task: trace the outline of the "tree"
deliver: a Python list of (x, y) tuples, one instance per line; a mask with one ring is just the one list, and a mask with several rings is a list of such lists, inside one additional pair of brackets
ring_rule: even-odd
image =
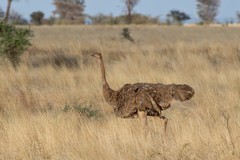
[(20, 63), (20, 57), (24, 52), (31, 44), (30, 41), (31, 36), (32, 38), (32, 32), (28, 29), (18, 27), (12, 26), (14, 25), (7, 24), (3, 22), (0, 22), (0, 56), (1, 56), (8, 59), (16, 70)]
[(239, 10), (236, 14), (238, 22), (240, 22), (240, 12)]
[[(8, 22), (10, 14), (10, 12), (12, 1), (15, 1), (13, 0), (7, 0), (7, 7), (5, 13), (5, 15), (3, 19), (3, 22), (6, 23)], [(17, 1), (18, 0), (16, 0), (16, 1)], [(22, 19), (23, 19), (23, 18), (22, 17)]]
[(38, 25), (42, 24), (42, 21), (44, 17), (44, 13), (40, 11), (35, 11), (37, 12), (33, 12), (30, 16), (31, 18), (31, 22), (33, 22), (33, 23)]
[(207, 24), (212, 23), (217, 15), (218, 9), (220, 5), (220, 0), (197, 0), (197, 6), (198, 14), (203, 23)]
[(138, 4), (140, 0), (124, 0), (125, 5), (127, 12), (127, 23), (130, 24), (132, 23), (132, 16), (133, 8)]
[(7, 0), (7, 6), (4, 18), (3, 22), (6, 23), (7, 23), (9, 16), (10, 12), (11, 4), (13, 0)]
[(4, 16), (4, 10), (3, 12), (2, 8), (0, 8), (0, 19), (1, 21)]
[(84, 23), (84, 14), (83, 14), (85, 6), (85, 1), (83, 0), (54, 0), (54, 5), (56, 6), (56, 10), (52, 13), (59, 15), (60, 19), (65, 20), (68, 22), (75, 22)]
[(9, 23), (14, 24), (20, 25), (27, 24), (28, 24), (28, 21), (27, 20), (23, 18), (23, 16), (16, 11), (15, 10), (11, 10), (10, 15), (9, 13), (9, 18), (8, 19)]
[(190, 19), (189, 15), (186, 14), (186, 13), (176, 10), (171, 10), (170, 13), (167, 14), (167, 19), (169, 20), (169, 24), (170, 23), (182, 24), (184, 20), (185, 21)]

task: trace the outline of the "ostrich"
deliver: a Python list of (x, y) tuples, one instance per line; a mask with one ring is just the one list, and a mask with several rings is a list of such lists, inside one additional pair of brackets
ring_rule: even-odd
[(168, 119), (161, 115), (161, 111), (167, 109), (172, 106), (169, 104), (174, 100), (185, 101), (191, 99), (195, 93), (194, 89), (189, 86), (185, 84), (167, 84), (155, 83), (157, 84), (149, 83), (144, 83), (126, 84), (122, 87), (116, 91), (111, 89), (106, 79), (105, 70), (103, 59), (101, 53), (96, 53), (91, 56), (95, 57), (100, 61), (101, 74), (103, 86), (103, 95), (107, 103), (114, 107), (114, 112), (117, 117), (126, 118), (133, 118), (137, 116), (141, 119), (143, 127), (146, 128), (147, 126), (147, 116), (157, 116), (164, 121), (164, 129), (166, 132), (167, 123)]

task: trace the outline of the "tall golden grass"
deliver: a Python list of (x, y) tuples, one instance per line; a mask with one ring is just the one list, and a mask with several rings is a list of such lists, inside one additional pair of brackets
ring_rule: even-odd
[[(240, 28), (216, 27), (176, 27), (142, 26), (130, 26), (131, 35), (135, 39), (136, 45), (129, 42), (121, 37), (120, 33), (125, 26), (56, 26), (50, 27), (44, 26), (42, 27), (33, 27), (34, 33), (33, 46), (25, 53), (21, 67), (16, 71), (7, 63), (1, 61), (0, 87), (0, 159), (12, 160), (19, 159), (27, 160), (31, 159), (76, 160), (83, 159), (89, 160), (128, 159), (132, 160), (155, 159), (173, 160), (188, 159), (218, 160), (235, 159), (240, 159), (240, 50)], [(99, 51), (103, 53), (106, 69), (108, 82), (113, 89), (117, 89), (127, 83), (145, 82), (160, 83), (186, 83), (193, 87), (197, 93), (191, 100), (182, 103), (174, 102), (169, 110), (164, 111), (163, 115), (168, 117), (169, 121), (166, 135), (163, 134), (163, 122), (158, 118), (148, 118), (150, 131), (145, 139), (140, 123), (138, 119), (122, 119), (114, 116), (112, 107), (107, 104), (103, 98), (99, 65), (96, 60), (88, 56), (95, 51)], [(71, 67), (58, 66), (52, 56), (65, 55), (64, 61), (69, 61), (73, 58), (77, 59), (79, 65)], [(84, 112), (92, 112), (92, 116), (87, 116)]]

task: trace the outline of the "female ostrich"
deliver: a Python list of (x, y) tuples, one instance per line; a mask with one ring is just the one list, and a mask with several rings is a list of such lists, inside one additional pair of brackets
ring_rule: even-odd
[(103, 95), (108, 104), (112, 105), (114, 108), (114, 112), (116, 116), (123, 118), (134, 118), (137, 114), (142, 120), (142, 122), (145, 127), (147, 126), (147, 116), (157, 116), (164, 120), (164, 127), (166, 132), (167, 122), (167, 118), (161, 115), (161, 111), (166, 109), (170, 107), (170, 103), (174, 100), (178, 100), (182, 101), (189, 100), (195, 93), (194, 89), (189, 86), (185, 84), (170, 84), (166, 85), (158, 83), (155, 84), (151, 83), (144, 83), (126, 84), (118, 90), (116, 91), (110, 88), (109, 84), (107, 82), (105, 73), (105, 69), (103, 59), (101, 53), (96, 53), (92, 55), (98, 59), (100, 63), (101, 73), (103, 85)]

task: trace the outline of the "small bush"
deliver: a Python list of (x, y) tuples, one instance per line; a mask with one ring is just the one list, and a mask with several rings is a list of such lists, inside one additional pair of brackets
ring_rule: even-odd
[(28, 29), (22, 28), (18, 28), (12, 25), (6, 24), (2, 22), (0, 22), (0, 55), (6, 58), (10, 61), (12, 65), (15, 69), (19, 66), (20, 62), (20, 57), (28, 47), (29, 46), (31, 45), (30, 41), (30, 37), (32, 37), (32, 32)]
[(133, 43), (135, 42), (134, 39), (130, 34), (130, 32), (128, 28), (123, 28), (121, 35), (126, 39)]
[(71, 110), (76, 112), (83, 116), (87, 117), (88, 118), (97, 118), (102, 117), (102, 115), (99, 110), (93, 109), (91, 105), (85, 105), (76, 104), (72, 105), (65, 105), (63, 111), (64, 112), (66, 112), (71, 111)]

